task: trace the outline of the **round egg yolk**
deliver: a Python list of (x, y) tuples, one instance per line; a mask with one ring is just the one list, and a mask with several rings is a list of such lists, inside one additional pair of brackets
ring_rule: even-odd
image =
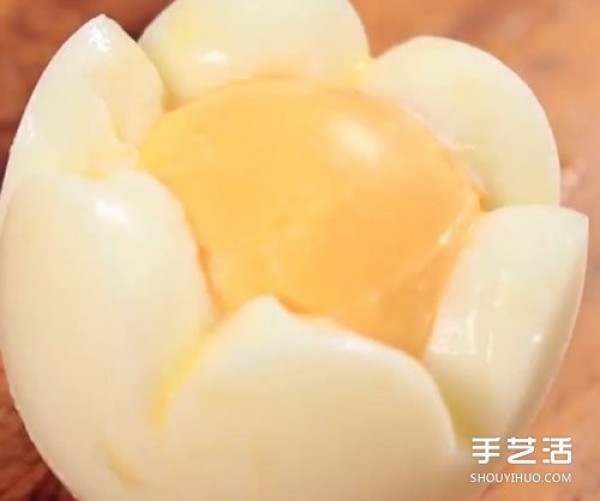
[(479, 194), (441, 143), (426, 127), (400, 108), (352, 89), (339, 89), (300, 79), (264, 78), (230, 84), (207, 93), (162, 117), (143, 145), (140, 166), (163, 182), (183, 204), (193, 231), (215, 301), (222, 314), (233, 311), (258, 295), (272, 294), (296, 312), (330, 318), (361, 334), (416, 354), (425, 346), (445, 282), (479, 208)]

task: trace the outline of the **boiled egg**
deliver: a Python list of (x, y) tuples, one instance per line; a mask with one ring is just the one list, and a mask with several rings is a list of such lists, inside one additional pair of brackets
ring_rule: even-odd
[(468, 475), (479, 467), (470, 456), (471, 436), (507, 436), (528, 425), (541, 403), (567, 345), (579, 305), (586, 260), (587, 217), (559, 206), (560, 169), (555, 143), (543, 109), (523, 80), (492, 56), (466, 44), (438, 37), (418, 37), (373, 58), (359, 18), (347, 0), (176, 0), (149, 26), (137, 44), (114, 22), (102, 16), (88, 22), (63, 45), (44, 72), (28, 104), (12, 148), (0, 200), (0, 341), (11, 392), (32, 440), (57, 476), (81, 501), (310, 501), (465, 500), (476, 494)]

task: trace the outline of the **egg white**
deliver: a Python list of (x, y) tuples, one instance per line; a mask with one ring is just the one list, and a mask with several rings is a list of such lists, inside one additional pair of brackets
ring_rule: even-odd
[(138, 147), (153, 124), (163, 112), (164, 88), (157, 71), (145, 54), (118, 24), (103, 15), (81, 27), (60, 49), (42, 75), (28, 103), (11, 149), (0, 199), (0, 228), (12, 193), (21, 181), (31, 175), (45, 171), (77, 172), (82, 174), (102, 172), (123, 165), (133, 167), (137, 161)]
[[(170, 443), (172, 458), (167, 467), (175, 479), (173, 497), (183, 501), (194, 501), (199, 491), (209, 499), (306, 500), (346, 501), (389, 498), (391, 493), (401, 493), (407, 499), (433, 500), (446, 493), (446, 482), (457, 469), (466, 450), (456, 439), (450, 414), (431, 376), (422, 365), (407, 355), (384, 347), (328, 322), (317, 322), (293, 315), (272, 298), (260, 298), (246, 304), (216, 332), (171, 408)], [(431, 477), (439, 480), (433, 487), (429, 481)], [(206, 461), (193, 461), (199, 457), (207, 457)]]
[[(147, 30), (139, 47), (114, 23), (101, 16), (85, 25), (62, 48), (45, 71), (27, 109), (14, 144), (0, 203), (0, 219), (8, 208), (0, 240), (0, 336), (11, 389), (32, 438), (52, 468), (75, 494), (85, 501), (196, 500), (200, 492), (209, 500), (303, 500), (335, 501), (405, 499), (428, 500), (462, 498), (470, 492), (466, 475), (475, 468), (467, 454), (469, 434), (481, 431), (503, 433), (527, 423), (543, 395), (569, 336), (581, 289), (587, 234), (585, 217), (556, 207), (558, 174), (554, 143), (539, 105), (519, 79), (492, 58), (464, 45), (438, 38), (411, 42), (370, 63), (365, 34), (351, 5), (343, 0), (224, 2), (213, 0), (176, 0)], [(271, 72), (283, 72), (350, 85), (361, 79), (362, 90), (384, 96), (422, 116), (449, 143), (460, 146), (465, 166), (477, 172), (493, 206), (518, 205), (483, 215), (448, 282), (431, 342), (422, 362), (323, 319), (308, 319), (289, 312), (273, 298), (257, 298), (226, 319), (216, 319), (194, 239), (179, 201), (155, 179), (135, 169), (139, 145), (165, 106), (165, 95), (178, 104), (218, 84)], [(478, 91), (469, 99), (455, 92), (468, 78)], [(544, 207), (520, 206), (527, 202), (545, 203)]]
[(266, 0), (177, 0), (166, 9), (147, 29), (139, 42), (155, 63), (176, 101), (180, 103), (191, 99), (207, 89), (237, 79), (272, 73), (299, 74), (322, 80), (340, 82), (353, 77), (360, 63), (368, 57), (368, 43), (358, 15), (347, 0)]
[(485, 437), (517, 433), (535, 416), (568, 343), (581, 297), (587, 250), (587, 217), (572, 210), (549, 206), (512, 206), (493, 211), (481, 218), (474, 228), (470, 244), (459, 257), (445, 291), (424, 360), (444, 394), (459, 428), (467, 435)]
[(213, 318), (212, 306), (196, 256), (196, 247), (178, 204), (158, 182), (141, 172), (123, 171), (97, 182), (69, 174), (44, 174), (29, 178), (14, 192), (0, 244), (0, 328), (3, 358), (15, 401), (28, 430), (47, 461), (77, 496), (87, 500), (123, 499), (121, 478), (114, 472), (113, 456), (124, 457), (132, 470), (140, 468), (154, 457), (149, 452), (158, 445), (158, 437), (152, 430), (148, 416), (152, 389), (169, 369), (169, 362), (203, 333)]
[(391, 49), (365, 68), (361, 84), (363, 91), (393, 100), (426, 121), (448, 145), (472, 177), (478, 181), (482, 189), (487, 209), (518, 204), (558, 204), (560, 199), (560, 164), (556, 146), (546, 114), (534, 94), (519, 76), (492, 55), (462, 42), (439, 37), (425, 36), (412, 39)]

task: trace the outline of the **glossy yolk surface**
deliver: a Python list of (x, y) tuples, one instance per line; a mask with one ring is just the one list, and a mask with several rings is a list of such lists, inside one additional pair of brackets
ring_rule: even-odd
[(425, 344), (445, 281), (479, 207), (479, 196), (438, 140), (420, 123), (400, 109), (350, 89), (337, 89), (301, 80), (271, 78), (235, 83), (210, 92), (163, 117), (148, 138), (141, 155), (141, 166), (165, 183), (183, 204), (196, 237), (215, 300), (224, 313), (261, 294), (273, 294), (295, 311), (329, 317), (360, 333), (417, 354)]

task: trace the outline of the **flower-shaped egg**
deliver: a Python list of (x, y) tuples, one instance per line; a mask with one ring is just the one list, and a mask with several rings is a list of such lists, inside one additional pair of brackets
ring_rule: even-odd
[(493, 57), (463, 43), (432, 37), (416, 38), (372, 59), (359, 18), (346, 0), (229, 0), (177, 0), (152, 23), (137, 45), (113, 22), (101, 16), (89, 22), (67, 41), (46, 69), (28, 105), (12, 149), (0, 203), (0, 329), (3, 356), (13, 396), (32, 439), (50, 466), (77, 497), (83, 500), (331, 501), (464, 499), (471, 496), (469, 442), (471, 436), (508, 436), (532, 420), (567, 344), (581, 294), (587, 241), (586, 217), (559, 207), (559, 165), (554, 141), (543, 110), (523, 81)]

